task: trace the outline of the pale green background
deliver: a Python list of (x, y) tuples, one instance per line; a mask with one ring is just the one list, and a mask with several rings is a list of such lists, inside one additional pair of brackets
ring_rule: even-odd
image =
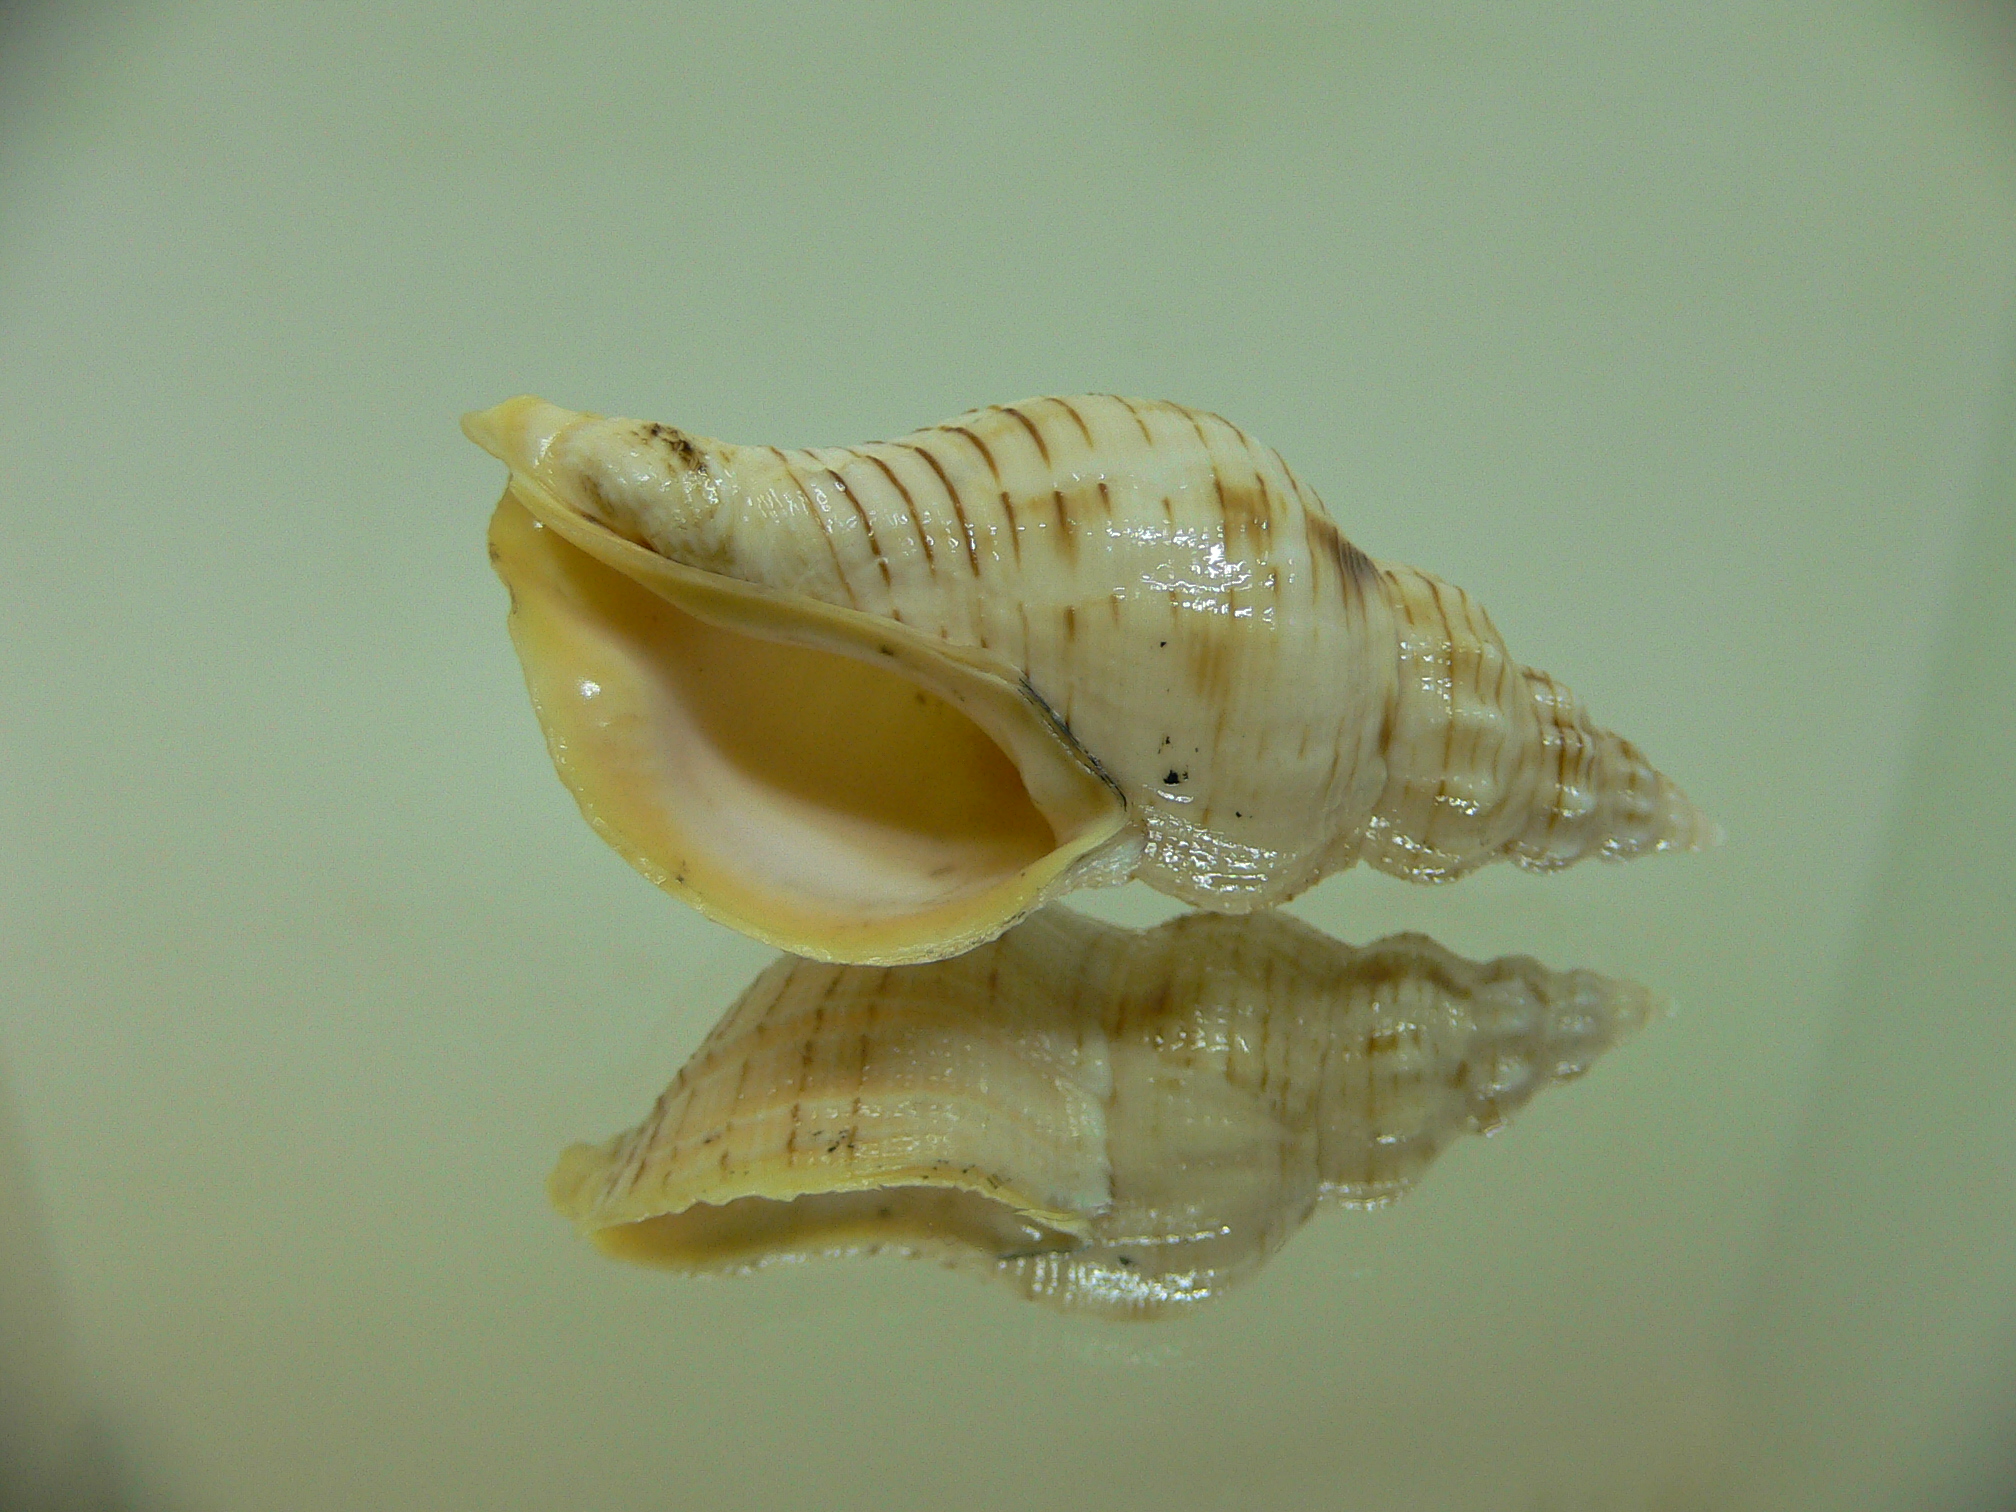
[[(156, 1509), (1092, 1508), (1615, 1509), (1991, 1507), (2016, 1478), (2016, 1050), (2012, 773), (2016, 73), (2001, 11), (1895, 4), (1591, 5), (308, 5), (217, 3), (21, 5), (0, 14), (0, 594), (0, 1505)], [(1364, 873), (1332, 878), (1295, 911), (1350, 941), (1412, 927), (1477, 957), (1513, 951), (1642, 978), (1676, 1000), (1676, 1014), (1489, 1142), (1458, 1147), (1399, 1208), (1321, 1216), (1244, 1291), (1192, 1322), (1125, 1328), (1054, 1316), (962, 1276), (890, 1260), (695, 1285), (601, 1261), (543, 1207), (540, 1179), (563, 1143), (628, 1124), (770, 952), (684, 912), (627, 870), (581, 823), (540, 748), (481, 546), (501, 470), (457, 436), (455, 415), (519, 391), (743, 440), (837, 444), (897, 433), (974, 404), (1090, 388), (1217, 408), (1279, 447), (1367, 550), (1440, 572), (1488, 603), (1517, 656), (1561, 675), (1727, 824), (1721, 852), (1423, 890)], [(1127, 891), (1093, 906), (1144, 922), (1165, 905)]]

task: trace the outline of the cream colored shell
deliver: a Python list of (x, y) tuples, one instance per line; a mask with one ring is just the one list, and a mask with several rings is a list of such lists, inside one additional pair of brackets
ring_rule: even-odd
[(1405, 1192), (1451, 1138), (1498, 1127), (1543, 1087), (1576, 1076), (1653, 1011), (1645, 989), (1580, 971), (1553, 973), (1524, 957), (1472, 964), (1413, 934), (1353, 950), (1277, 913), (1243, 919), (1194, 914), (1149, 931), (1125, 931), (1053, 906), (959, 959), (881, 970), (780, 959), (745, 992), (637, 1128), (602, 1145), (569, 1148), (548, 1183), (553, 1203), (608, 1254), (694, 1273), (742, 1272), (783, 1260), (884, 1251), (940, 1257), (1060, 1307), (1138, 1317), (1205, 1300), (1255, 1269), (1326, 1199), (1378, 1204)]
[(1433, 576), (1365, 557), (1275, 454), (1220, 418), (1164, 403), (1085, 395), (986, 408), (892, 442), (840, 449), (745, 447), (519, 398), (465, 421), (465, 430), (512, 469), (492, 530), (492, 555), (514, 596), (513, 632), (555, 760), (592, 823), (652, 880), (745, 932), (818, 959), (891, 963), (956, 954), (1073, 887), (1137, 877), (1192, 904), (1230, 913), (1276, 904), (1357, 860), (1417, 881), (1447, 880), (1498, 858), (1539, 869), (1703, 843), (1709, 829), (1682, 793), (1549, 677), (1514, 664), (1479, 604)]

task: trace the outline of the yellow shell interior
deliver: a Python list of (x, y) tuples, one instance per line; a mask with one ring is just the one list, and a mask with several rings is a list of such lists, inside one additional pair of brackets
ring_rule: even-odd
[[(890, 622), (684, 566), (614, 534), (515, 469), (490, 529), (491, 559), (512, 593), (511, 631), (554, 762), (593, 827), (642, 873), (723, 923), (799, 955), (860, 964), (940, 959), (993, 936), (1106, 859), (1127, 826), (1126, 802), (1013, 673)], [(478, 416), (465, 427), (489, 446)]]
[(1001, 1260), (1074, 1251), (1086, 1242), (1081, 1234), (1018, 1210), (1011, 1201), (957, 1188), (918, 1184), (858, 1191), (810, 1192), (791, 1198), (744, 1196), (722, 1204), (698, 1202), (678, 1212), (586, 1230), (589, 1238), (604, 1254), (627, 1262), (684, 1271), (723, 1274), (802, 1260), (894, 1252), (953, 1260), (977, 1256)]

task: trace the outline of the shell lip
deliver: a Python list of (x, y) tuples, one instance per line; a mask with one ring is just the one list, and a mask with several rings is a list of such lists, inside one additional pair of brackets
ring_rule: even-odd
[[(512, 472), (499, 513), (515, 500), (535, 521), (590, 557), (697, 619), (764, 639), (813, 644), (910, 678), (953, 704), (1001, 746), (1017, 768), (1058, 842), (1013, 872), (947, 900), (900, 913), (868, 916), (842, 911), (818, 917), (787, 908), (752, 888), (703, 888), (642, 852), (583, 799), (583, 812), (600, 835), (651, 881), (717, 922), (782, 949), (818, 960), (896, 965), (944, 958), (994, 937), (1046, 902), (1076, 887), (1131, 875), (1144, 843), (1124, 792), (1017, 670), (982, 651), (927, 637), (909, 626), (774, 587), (699, 569), (661, 555), (570, 507), (523, 464), (531, 445), (549, 445), (558, 408), (526, 397), (465, 418), (464, 429), (484, 448), (506, 457)], [(548, 736), (557, 766), (582, 798), (568, 750)], [(787, 621), (803, 633), (787, 635), (776, 628)], [(511, 438), (534, 437), (523, 451)]]
[(972, 1168), (928, 1161), (863, 1167), (816, 1159), (804, 1160), (766, 1182), (748, 1174), (741, 1180), (720, 1180), (709, 1185), (704, 1196), (695, 1193), (667, 1202), (664, 1194), (630, 1194), (612, 1202), (582, 1179), (609, 1161), (610, 1147), (583, 1143), (569, 1148), (548, 1178), (548, 1197), (554, 1207), (585, 1231), (601, 1230), (684, 1213), (696, 1208), (721, 1208), (735, 1202), (755, 1200), (783, 1204), (807, 1197), (894, 1191), (960, 1192), (989, 1200), (1018, 1218), (1081, 1241), (1088, 1235), (1092, 1218), (1110, 1207), (1110, 1200), (1084, 1210), (1017, 1191), (1012, 1184)]
[(971, 1168), (911, 1164), (835, 1171), (831, 1162), (815, 1161), (759, 1176), (755, 1169), (703, 1189), (612, 1192), (605, 1186), (613, 1147), (582, 1144), (565, 1150), (547, 1181), (549, 1201), (582, 1237), (613, 1258), (700, 1274), (745, 1272), (808, 1258), (886, 1250), (977, 1257), (993, 1261), (1080, 1251), (1089, 1244), (1093, 1214), (1043, 1200)]

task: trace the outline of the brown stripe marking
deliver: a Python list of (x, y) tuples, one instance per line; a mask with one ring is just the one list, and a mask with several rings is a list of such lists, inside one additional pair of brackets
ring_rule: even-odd
[(1223, 478), (1202, 424), (1202, 418), (1198, 412), (1185, 410), (1185, 414), (1190, 421), (1211, 471), (1220, 514), (1221, 540), (1226, 560), (1231, 561), (1236, 556), (1231, 534), (1232, 521)]
[(1464, 637), (1452, 637), (1450, 656), (1452, 696), (1452, 722), (1458, 724), (1460, 739), (1451, 742), (1451, 765), (1460, 763), (1463, 770), (1476, 771), (1485, 733), (1474, 713), (1481, 698), (1482, 647), (1475, 615), (1476, 601), (1461, 589), (1451, 585), (1448, 590), (1454, 598), (1457, 612), (1451, 619), (1460, 618), (1465, 630)]
[(1047, 444), (1037, 426), (1017, 407), (1010, 405), (1001, 407), (1003, 411), (1019, 422), (1028, 433), (1035, 444), (1042, 460), (1046, 467), (1052, 464)]
[(1548, 812), (1546, 830), (1550, 836), (1565, 814), (1565, 800), (1568, 781), (1568, 744), (1560, 707), (1560, 688), (1550, 685), (1548, 708), (1549, 718), (1554, 728), (1555, 738), (1550, 742), (1554, 750), (1556, 771), (1555, 778), (1555, 793)]
[[(1336, 528), (1320, 498), (1306, 488), (1276, 449), (1268, 448), (1268, 453), (1287, 481), (1308, 522), (1320, 521), (1335, 532)], [(1370, 574), (1375, 573), (1370, 559), (1346, 540), (1344, 544), (1349, 553), (1335, 553), (1344, 572), (1344, 586), (1347, 599), (1354, 582), (1362, 593), (1371, 588)], [(1312, 603), (1315, 597), (1317, 573), (1311, 572)]]
[[(1229, 423), (1214, 415), (1185, 411), (1192, 424), (1211, 470), (1219, 510), (1222, 547), (1226, 561), (1256, 564), (1268, 554), (1267, 534), (1269, 529), (1266, 503), (1256, 500), (1252, 489), (1233, 488), (1228, 490), (1223, 473), (1201, 422), (1207, 418), (1232, 430)], [(1239, 590), (1236, 585), (1228, 585), (1225, 596), (1228, 608), (1234, 608)], [(1235, 527), (1239, 538), (1235, 545)]]
[[(1402, 621), (1411, 627), (1413, 623), (1412, 611), (1396, 574), (1384, 571), (1382, 595), (1394, 620), (1396, 676), (1387, 693), (1378, 740), (1379, 756), (1386, 775), (1377, 809), (1390, 820), (1404, 804), (1410, 781), (1409, 773), (1399, 772), (1400, 787), (1396, 797), (1396, 810), (1386, 810), (1386, 794), (1393, 793), (1396, 774), (1392, 760), (1392, 747), (1396, 736), (1400, 702), (1411, 674), (1412, 651)], [(1341, 749), (1342, 725), (1337, 736)]]
[[(1435, 819), (1440, 816), (1448, 788), (1447, 777), (1453, 761), (1455, 733), (1455, 700), (1454, 635), (1448, 612), (1442, 597), (1442, 582), (1424, 573), (1442, 628), (1442, 650), (1440, 658), (1444, 669), (1443, 710), (1445, 737), (1441, 768), (1429, 814), (1428, 830), (1432, 833)], [(1427, 844), (1428, 835), (1424, 834), (1422, 843)]]
[[(718, 1168), (725, 1173), (730, 1170), (730, 1156), (734, 1141), (728, 1137), (733, 1128), (736, 1111), (740, 1105), (747, 1082), (750, 1066), (755, 1057), (753, 1053), (743, 1055), (740, 1063), (736, 1085), (728, 1100), (722, 1119), (722, 1149)], [(773, 1003), (781, 999), (797, 975), (795, 968), (788, 976)]]
[[(879, 567), (886, 587), (894, 589), (890, 565), (881, 547), (868, 512), (838, 471), (829, 466), (823, 469), (856, 511), (862, 525), (872, 552)], [(892, 614), (900, 621), (902, 617), (900, 611), (892, 606)]]
[(1000, 503), (1005, 515), (1010, 535), (1012, 554), (1018, 566), (1020, 562), (1020, 530), (1009, 494), (1002, 482), (1000, 471), (991, 451), (983, 440), (971, 430), (962, 426), (942, 427), (964, 437), (976, 447), (986, 464), (999, 494)]
[(1004, 412), (1020, 422), (1035, 444), (1045, 468), (1051, 475), (1053, 483), (1052, 500), (1059, 535), (1058, 539), (1067, 558), (1076, 561), (1077, 547), (1074, 525), (1062, 493), (1055, 480), (1055, 466), (1040, 430), (1019, 408), (1012, 406), (1001, 406)]
[(928, 566), (935, 567), (935, 551), (928, 532), (907, 488), (881, 457), (871, 453), (856, 453), (864, 456), (882, 471), (902, 498), (909, 513), (926, 556)]
[(968, 427), (953, 425), (943, 425), (935, 428), (964, 437), (968, 441), (978, 450), (986, 464), (997, 486), (1001, 485), (999, 470), (991, 451), (980, 437)]
[(859, 608), (859, 600), (851, 586), (829, 527), (820, 508), (784, 451), (772, 445), (769, 449), (784, 466), (786, 474), (800, 493), (825, 538), (842, 586), (846, 592), (851, 606)]
[(938, 478), (945, 491), (959, 525), (971, 571), (976, 578), (980, 575), (976, 534), (964, 511), (957, 487), (936, 455), (924, 445), (908, 442), (895, 442), (925, 459)]
[[(1231, 636), (1225, 633), (1225, 623), (1214, 615), (1214, 621), (1196, 636), (1188, 638), (1182, 649), (1186, 654), (1187, 667), (1198, 694), (1207, 701), (1216, 701), (1229, 689), (1232, 666)], [(1221, 708), (1219, 718), (1222, 724), (1225, 711)]]
[[(681, 1105), (679, 1115), (667, 1137), (668, 1144), (675, 1151), (681, 1147), (682, 1139), (696, 1099), (689, 1090)], [(668, 1088), (667, 1092), (661, 1095), (658, 1104), (658, 1127), (662, 1130), (663, 1111), (673, 1089)]]
[(1305, 518), (1305, 528), (1312, 560), (1326, 557), (1333, 562), (1339, 572), (1340, 586), (1347, 602), (1355, 595), (1362, 597), (1370, 592), (1380, 579), (1379, 569), (1367, 555), (1344, 537), (1333, 521), (1322, 515), (1308, 514)]
[(841, 982), (842, 973), (835, 969), (814, 1009), (812, 1024), (802, 1043), (800, 1075), (790, 1114), (790, 1127), (785, 1153), (786, 1165), (795, 1163), (801, 1116), (802, 1101), (809, 1082), (818, 1035), (829, 1004)]
[(1114, 395), (1112, 397), (1132, 415), (1140, 429), (1145, 443), (1151, 446), (1154, 444), (1150, 429), (1141, 412), (1134, 403), (1122, 396)]
[(1273, 510), (1273, 493), (1268, 483), (1259, 449), (1243, 431), (1233, 425), (1233, 430), (1239, 437), (1251, 470), (1263, 512), (1263, 528), (1271, 529)]
[(1482, 677), (1488, 665), (1495, 662), (1498, 674), (1493, 686), (1502, 682), (1503, 667), (1509, 658), (1480, 601), (1458, 588), (1470, 642), (1466, 655), (1471, 707), (1467, 720), (1469, 728), (1469, 759), (1473, 769), (1480, 767), (1488, 753), (1492, 783), (1489, 802), (1476, 817), (1480, 835), (1488, 833), (1487, 826), (1503, 812), (1513, 796), (1502, 774), (1505, 725), (1500, 721), (1495, 695), (1487, 698)]
[(1051, 395), (1050, 402), (1062, 407), (1076, 423), (1089, 450), (1095, 446), (1088, 424), (1082, 415), (1068, 399)]

